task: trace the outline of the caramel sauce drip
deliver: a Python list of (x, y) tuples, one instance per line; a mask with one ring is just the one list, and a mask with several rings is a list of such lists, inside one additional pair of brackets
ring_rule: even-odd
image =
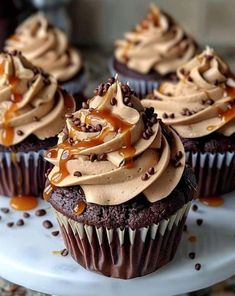
[(201, 202), (206, 205), (208, 206), (215, 207), (219, 207), (223, 205), (224, 203), (224, 199), (222, 197), (218, 196), (211, 196), (213, 197), (209, 197), (199, 198), (200, 202)]
[(50, 184), (49, 185), (45, 187), (43, 194), (43, 196), (44, 200), (48, 201), (51, 196), (52, 193), (55, 187), (54, 185)]
[(220, 115), (224, 121), (227, 122), (233, 119), (234, 117), (235, 119), (235, 88), (229, 87), (226, 88), (226, 89), (228, 96), (232, 98), (233, 99), (231, 108), (227, 109), (229, 110), (223, 111), (219, 110), (218, 113), (219, 113), (219, 117)]
[(36, 197), (32, 196), (27, 196), (21, 195), (23, 196), (13, 196), (10, 201), (10, 204), (13, 209), (19, 211), (25, 211), (30, 210), (36, 208), (38, 204), (38, 200)]
[(84, 201), (79, 201), (75, 207), (74, 206), (74, 211), (76, 215), (81, 215), (85, 210), (87, 205), (86, 204)]

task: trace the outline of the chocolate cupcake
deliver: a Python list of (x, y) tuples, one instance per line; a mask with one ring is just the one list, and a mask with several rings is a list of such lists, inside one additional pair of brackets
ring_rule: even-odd
[(222, 60), (214, 50), (208, 47), (202, 53), (180, 68), (177, 73), (179, 81), (177, 84), (169, 83), (164, 83), (150, 95), (151, 100), (146, 100), (145, 104), (152, 106), (158, 110), (158, 114), (166, 124), (172, 125), (182, 138), (187, 154), (187, 161), (194, 168), (199, 186), (199, 197), (217, 195), (231, 191), (235, 189), (235, 83), (234, 76), (231, 72), (228, 65)]
[(11, 53), (4, 53), (0, 54), (0, 160), (0, 195), (13, 196), (33, 195), (38, 196), (42, 193), (45, 183), (45, 174), (49, 166), (43, 159), (43, 152), (56, 144), (56, 136), (63, 128), (65, 121), (64, 114), (75, 110), (73, 98), (60, 89), (55, 78), (47, 74), (42, 70), (34, 66), (28, 61), (18, 52)]
[(196, 54), (197, 48), (195, 41), (166, 13), (158, 9), (155, 5), (151, 5), (147, 16), (137, 25), (133, 31), (125, 34), (125, 39), (116, 41), (115, 47), (114, 58), (110, 65), (110, 70), (112, 75), (119, 74), (120, 79), (124, 82), (129, 82), (139, 96), (144, 96), (158, 86), (159, 82), (167, 80), (174, 81), (176, 78), (176, 71), (179, 66), (181, 66), (188, 61)]
[(163, 124), (158, 118), (153, 108), (145, 108), (127, 85), (121, 83), (112, 78), (107, 83), (99, 86), (95, 95), (84, 108), (68, 117), (66, 130), (60, 134), (57, 147), (48, 151), (46, 157), (54, 166), (48, 177), (48, 183), (44, 192), (44, 197), (50, 202), (57, 216), (66, 246), (73, 258), (86, 269), (101, 273), (107, 276), (126, 279), (145, 275), (154, 271), (172, 260), (174, 256), (181, 237), (182, 231), (195, 189), (195, 182), (191, 171), (185, 167), (185, 155), (183, 145), (180, 139), (173, 129)]
[(61, 83), (62, 87), (76, 98), (84, 89), (86, 85), (87, 75), (85, 69), (84, 63), (79, 52), (68, 44), (68, 40), (64, 32), (57, 28), (51, 25), (43, 13), (37, 13), (26, 20), (17, 28), (14, 34), (6, 42), (5, 49), (10, 51), (15, 50), (21, 51), (24, 56), (36, 66), (43, 68), (44, 70), (52, 75)]

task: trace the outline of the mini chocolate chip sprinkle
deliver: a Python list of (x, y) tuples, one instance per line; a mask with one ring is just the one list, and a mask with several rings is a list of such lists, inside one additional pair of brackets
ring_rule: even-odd
[(83, 132), (87, 132), (87, 128), (85, 126), (81, 126), (81, 131)]
[(148, 173), (151, 175), (152, 175), (156, 172), (155, 171), (154, 167), (151, 167), (148, 169)]
[(99, 131), (103, 130), (102, 129), (102, 125), (101, 124), (97, 124), (96, 126), (96, 130)]
[(46, 215), (47, 213), (45, 209), (38, 209), (37, 211), (36, 209), (35, 215), (39, 217)]
[(203, 223), (203, 219), (197, 219), (196, 222), (198, 226), (201, 226)]
[(68, 142), (72, 147), (73, 143), (74, 143), (72, 138), (68, 138)]
[(54, 231), (50, 233), (54, 236), (58, 236), (59, 235), (59, 231)]
[(24, 212), (23, 215), (23, 217), (27, 219), (28, 218), (30, 218), (30, 214), (26, 212)]
[(63, 249), (61, 252), (61, 255), (64, 257), (68, 255), (69, 253), (67, 249)]
[(1, 208), (1, 210), (0, 208), (1, 212), (5, 213), (6, 214), (10, 212), (9, 208)]
[(107, 160), (107, 154), (101, 154), (97, 156), (97, 158), (99, 161), (103, 161)]
[(90, 157), (90, 161), (93, 162), (97, 159), (97, 155), (95, 154), (91, 154)]
[(65, 113), (65, 118), (69, 118), (69, 119), (73, 118), (73, 114), (69, 113), (67, 113), (66, 115)]
[(128, 107), (133, 108), (133, 103), (129, 102), (127, 105)]
[(18, 129), (16, 133), (18, 134), (16, 135), (23, 136), (24, 135), (23, 131), (19, 130)]
[(117, 99), (114, 97), (112, 97), (110, 101), (110, 104), (113, 106), (117, 104)]
[(115, 84), (115, 78), (114, 77), (110, 77), (108, 80), (108, 82), (112, 85), (114, 82)]
[(82, 108), (84, 109), (88, 109), (89, 107), (88, 103), (86, 102), (82, 102)]
[(163, 113), (162, 117), (165, 119), (169, 118), (168, 117), (167, 113)]
[(175, 157), (177, 158), (175, 159), (181, 159), (183, 156), (183, 152), (181, 151), (179, 151), (177, 152)]
[(81, 122), (81, 121), (78, 117), (77, 119), (73, 121), (74, 125), (76, 126), (80, 126)]
[(94, 108), (91, 108), (90, 106), (89, 111), (90, 112), (94, 111)]
[(191, 260), (195, 259), (196, 254), (194, 253), (196, 252), (190, 252), (188, 255), (190, 259), (193, 259)]
[(14, 222), (8, 222), (6, 225), (11, 228), (12, 227), (14, 226)]
[(79, 171), (76, 171), (74, 174), (75, 177), (81, 177), (82, 175), (83, 174)]
[(177, 168), (181, 167), (182, 164), (180, 162), (176, 162), (175, 164), (174, 162), (174, 167)]
[(126, 105), (127, 104), (130, 102), (130, 97), (124, 97), (123, 101)]
[(148, 140), (149, 138), (149, 137), (146, 132), (143, 132), (142, 137), (143, 139)]
[(172, 113), (168, 116), (172, 119), (176, 118), (175, 117), (175, 114), (173, 113)]
[(24, 220), (23, 219), (19, 219), (16, 224), (18, 226), (23, 226), (24, 224)]
[(39, 121), (39, 118), (36, 116), (35, 117), (34, 115), (33, 120), (37, 122)]
[(210, 98), (206, 100), (206, 104), (210, 105), (214, 104), (214, 100)]
[(196, 264), (195, 265), (195, 270), (199, 271), (201, 269), (201, 265), (202, 264), (198, 263)]
[(197, 211), (198, 209), (198, 207), (195, 203), (192, 207), (193, 212), (194, 211)]
[(145, 181), (149, 179), (149, 176), (146, 172), (145, 174), (141, 176), (141, 178), (144, 182)]
[(201, 102), (202, 105), (205, 105), (206, 101), (203, 99)]
[(47, 229), (49, 229), (53, 227), (53, 225), (51, 221), (47, 220), (46, 220), (44, 221), (43, 222), (43, 226)]

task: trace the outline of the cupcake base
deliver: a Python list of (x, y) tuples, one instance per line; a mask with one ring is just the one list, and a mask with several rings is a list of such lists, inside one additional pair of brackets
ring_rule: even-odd
[(97, 272), (109, 277), (128, 279), (143, 276), (153, 272), (164, 265), (168, 263), (173, 259), (180, 241), (182, 232), (190, 205), (189, 202), (168, 219), (160, 221), (160, 223), (134, 230), (130, 228), (124, 228), (110, 229), (103, 227), (88, 226), (68, 218), (56, 210), (56, 215), (60, 225), (62, 233), (66, 246), (74, 260), (76, 261), (86, 269)]

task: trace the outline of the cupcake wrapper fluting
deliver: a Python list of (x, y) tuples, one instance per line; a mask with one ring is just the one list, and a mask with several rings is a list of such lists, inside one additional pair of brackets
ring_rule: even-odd
[(227, 193), (235, 190), (235, 152), (217, 153), (206, 153), (196, 152), (198, 153), (186, 152), (186, 160), (189, 165), (193, 168), (198, 184), (198, 197), (214, 196)]
[(113, 61), (112, 59), (109, 63), (109, 70), (112, 76), (115, 77), (116, 74), (118, 74), (119, 80), (124, 83), (128, 83), (131, 88), (132, 89), (133, 89), (140, 98), (144, 98), (147, 94), (152, 93), (154, 89), (155, 89), (158, 87), (159, 83), (158, 81), (147, 80), (137, 79), (130, 78), (121, 74), (117, 72), (113, 66)]
[(157, 224), (153, 224), (149, 226), (134, 230), (130, 228), (120, 229), (110, 229), (103, 227), (98, 228), (94, 226), (85, 225), (68, 218), (56, 210), (57, 219), (60, 225), (65, 244), (71, 255), (78, 263), (88, 270), (94, 271), (105, 275), (111, 277), (126, 279), (142, 276), (151, 273), (172, 260), (175, 254), (182, 235), (183, 228), (191, 203), (190, 201), (168, 219), (164, 220)]
[(13, 152), (0, 152), (0, 195), (9, 196), (9, 197), (21, 195), (32, 195), (37, 197), (42, 195), (46, 179), (45, 175), (47, 171), (51, 166), (49, 163), (44, 160), (43, 156), (44, 150), (41, 150), (37, 152), (26, 152), (28, 153), (20, 152), (15, 153)]

